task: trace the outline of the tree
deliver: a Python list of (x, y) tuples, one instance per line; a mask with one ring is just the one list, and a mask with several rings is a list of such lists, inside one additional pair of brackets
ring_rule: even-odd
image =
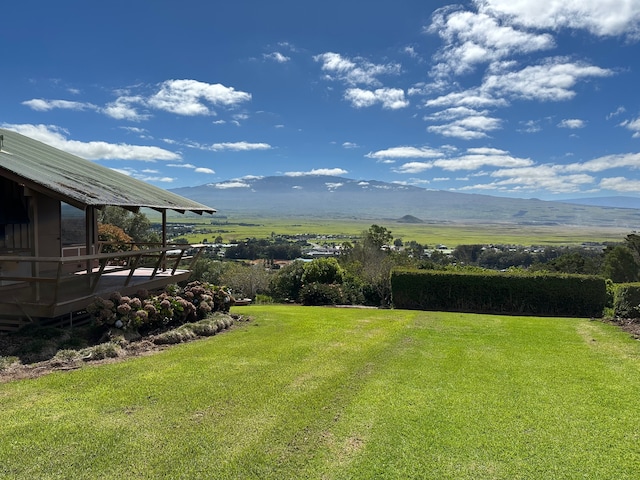
[(541, 266), (546, 270), (572, 274), (589, 274), (594, 275), (600, 273), (601, 259), (593, 256), (594, 255), (587, 255), (586, 252), (572, 251), (571, 252), (565, 253), (556, 258), (551, 260)]
[(616, 283), (634, 282), (639, 280), (638, 272), (639, 268), (631, 249), (622, 245), (612, 248), (608, 248), (605, 253), (603, 271), (603, 275)]
[(123, 208), (115, 206), (108, 206), (99, 211), (98, 216), (98, 223), (114, 225), (122, 229), (126, 234), (130, 236), (135, 243), (159, 243), (160, 239), (159, 235), (151, 230), (151, 223), (144, 213), (140, 212), (134, 213)]
[(109, 253), (129, 251), (130, 247), (124, 244), (132, 244), (132, 238), (124, 232), (122, 228), (111, 224), (100, 224), (98, 227), (98, 239), (102, 242), (106, 242), (102, 249), (102, 253)]
[(230, 262), (222, 275), (221, 283), (230, 288), (237, 297), (242, 296), (253, 299), (255, 298), (256, 294), (266, 292), (269, 286), (269, 274), (262, 265), (247, 265), (235, 262)]
[(374, 224), (367, 231), (362, 233), (362, 240), (356, 243), (346, 252), (341, 257), (341, 263), (350, 274), (362, 281), (367, 303), (386, 306), (390, 304), (391, 291), (390, 282), (390, 272), (395, 264), (394, 259), (390, 252), (383, 250), (383, 245), (389, 245), (393, 239), (392, 232), (385, 228)]
[(335, 258), (321, 258), (305, 264), (302, 279), (302, 283), (342, 284), (344, 275), (343, 269)]
[(393, 239), (392, 232), (386, 228), (375, 224), (373, 224), (363, 235), (364, 239), (363, 241), (373, 247), (381, 248), (385, 245), (390, 245)]
[(270, 287), (271, 296), (280, 301), (298, 301), (301, 289), (303, 284), (302, 279), (305, 272), (305, 263), (299, 260), (290, 263), (282, 268), (271, 278)]
[(200, 281), (210, 283), (216, 285), (222, 285), (222, 278), (226, 270), (226, 266), (231, 264), (212, 259), (202, 258), (197, 260), (193, 268), (191, 277), (190, 278), (191, 281)]
[(483, 251), (483, 245), (460, 245), (456, 247), (452, 253), (452, 256), (458, 261), (464, 264), (471, 265), (477, 264), (478, 260), (480, 256)]

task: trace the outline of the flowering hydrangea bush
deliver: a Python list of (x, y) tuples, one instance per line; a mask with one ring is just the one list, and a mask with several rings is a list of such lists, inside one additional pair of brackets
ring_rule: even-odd
[(178, 325), (203, 319), (213, 312), (228, 312), (234, 301), (228, 289), (201, 282), (191, 282), (183, 288), (172, 286), (159, 295), (151, 295), (143, 289), (132, 296), (124, 296), (117, 292), (113, 294), (107, 299), (97, 297), (87, 309), (92, 316), (96, 324), (132, 331), (143, 329), (147, 330)]

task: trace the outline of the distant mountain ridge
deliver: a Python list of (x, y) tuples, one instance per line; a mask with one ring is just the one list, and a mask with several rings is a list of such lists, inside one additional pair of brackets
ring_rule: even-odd
[(618, 208), (625, 208), (640, 209), (640, 197), (616, 196), (614, 197), (596, 197), (562, 200), (563, 203), (569, 203), (573, 204), (594, 206)]
[(531, 199), (508, 198), (495, 196), (444, 191), (372, 180), (362, 181), (342, 177), (318, 175), (314, 176), (269, 176), (227, 181), (191, 187), (175, 188), (172, 192), (216, 208), (221, 215), (293, 216), (371, 219), (400, 219), (407, 216), (415, 217), (426, 223), (459, 222), (505, 223), (535, 225), (585, 225), (636, 228), (640, 223), (640, 207), (624, 208)]

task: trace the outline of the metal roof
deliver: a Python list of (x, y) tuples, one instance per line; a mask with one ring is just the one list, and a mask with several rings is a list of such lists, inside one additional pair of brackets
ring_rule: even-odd
[(0, 176), (4, 176), (50, 196), (82, 209), (87, 207), (118, 206), (134, 210), (141, 207), (146, 207), (161, 211), (169, 209), (181, 212), (189, 211), (197, 213), (216, 213), (215, 209), (167, 191), (82, 158), (68, 153), (10, 130), (0, 129)]

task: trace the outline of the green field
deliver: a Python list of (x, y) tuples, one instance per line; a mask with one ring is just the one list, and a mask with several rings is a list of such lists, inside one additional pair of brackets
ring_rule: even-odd
[(0, 385), (0, 479), (133, 479), (137, 478), (196, 479), (372, 479), (636, 479), (640, 470), (640, 417), (637, 413), (637, 399), (640, 388), (640, 345), (614, 326), (583, 319), (516, 317), (409, 311), (280, 306), (235, 307), (234, 312), (252, 316), (252, 321), (219, 336), (173, 347), (155, 355)]
[[(218, 218), (214, 216), (202, 218), (188, 217), (189, 218), (171, 217), (168, 222), (181, 223), (196, 223), (202, 233), (186, 236), (191, 243), (200, 243), (205, 238), (211, 242), (219, 234), (225, 242), (250, 238), (268, 238), (273, 234), (280, 235), (315, 234), (319, 236), (358, 236), (374, 223), (385, 227), (391, 231), (394, 237), (408, 241), (413, 240), (432, 247), (441, 244), (453, 247), (464, 244), (551, 245), (579, 245), (585, 242), (622, 242), (625, 236), (631, 232), (625, 228), (573, 226), (543, 226), (508, 224), (408, 224), (389, 219), (368, 220), (350, 219), (240, 217), (234, 218)], [(329, 241), (340, 241), (340, 238), (330, 238)]]

